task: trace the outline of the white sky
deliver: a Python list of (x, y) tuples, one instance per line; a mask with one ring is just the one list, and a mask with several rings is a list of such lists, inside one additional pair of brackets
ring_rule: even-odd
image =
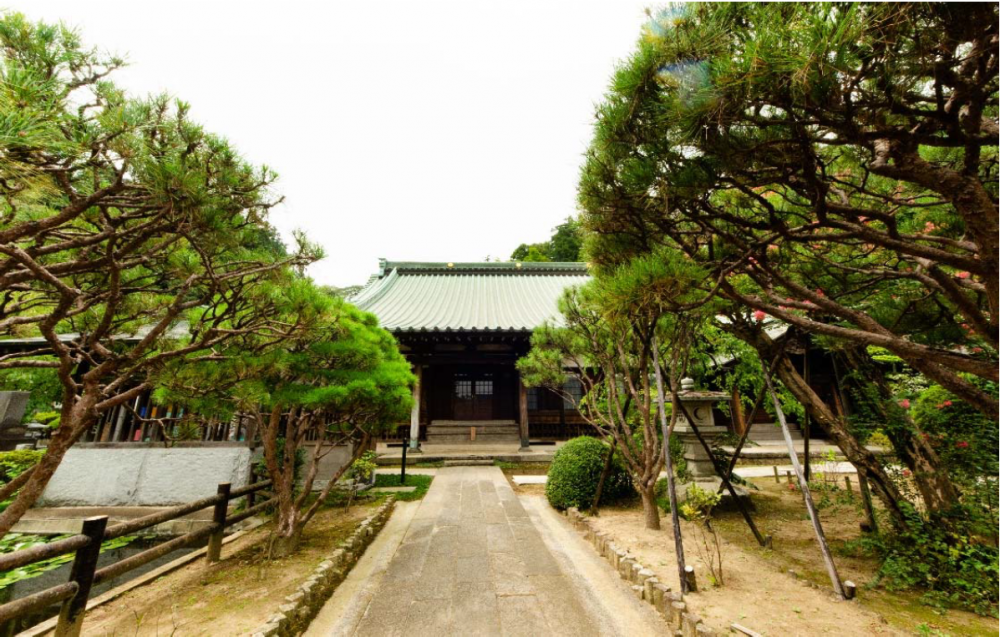
[(271, 219), (286, 238), (295, 227), (323, 246), (328, 256), (310, 270), (317, 282), (341, 286), (362, 283), (377, 269), (377, 260), (476, 261), (489, 256), (506, 258), (519, 243), (546, 240), (554, 226), (576, 211), (575, 189), (582, 156), (590, 139), (594, 107), (606, 89), (615, 63), (632, 52), (649, 0), (562, 1), (548, 0), (362, 0), (318, 2), (203, 1), (0, 0), (0, 6), (46, 21), (62, 21), (81, 30), (85, 43), (128, 56), (130, 66), (112, 77), (134, 95), (165, 91), (192, 104), (192, 118), (227, 138), (252, 162), (272, 166), (281, 176), (277, 189), (287, 198)]

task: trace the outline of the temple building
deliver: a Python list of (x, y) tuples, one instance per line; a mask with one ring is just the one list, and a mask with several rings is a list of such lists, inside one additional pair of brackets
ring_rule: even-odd
[(361, 309), (376, 314), (382, 326), (394, 334), (418, 378), (408, 435), (410, 447), (417, 450), (421, 442), (452, 444), (468, 442), (519, 443), (522, 450), (529, 448), (530, 440), (561, 440), (590, 431), (574, 407), (581, 391), (568, 379), (562, 396), (544, 389), (525, 388), (514, 363), (529, 351), (531, 331), (545, 323), (559, 324), (558, 300), (565, 289), (590, 280), (585, 263), (474, 262), (466, 263), (397, 262), (381, 260), (378, 273), (350, 301)]

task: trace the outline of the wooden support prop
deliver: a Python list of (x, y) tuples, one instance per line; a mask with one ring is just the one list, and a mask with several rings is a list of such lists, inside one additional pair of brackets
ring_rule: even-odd
[(226, 518), (231, 487), (231, 483), (223, 483), (218, 485), (217, 493), (220, 497), (214, 508), (213, 517), (213, 522), (214, 530), (210, 536), (206, 554), (207, 561), (210, 563), (217, 562), (221, 556), (221, 549), (226, 523)]
[(81, 534), (89, 538), (89, 542), (77, 551), (71, 568), (70, 582), (77, 584), (77, 593), (63, 602), (55, 632), (56, 637), (75, 637), (80, 635), (89, 596), (94, 580), (98, 558), (108, 519), (106, 515), (84, 519)]
[(670, 512), (675, 546), (675, 552), (678, 569), (679, 581), (682, 594), (690, 592), (686, 578), (686, 571), (684, 549), (679, 519), (679, 508), (677, 500), (675, 480), (669, 446), (671, 432), (667, 422), (662, 369), (660, 364), (658, 340), (654, 335), (653, 345), (654, 369), (657, 388), (657, 401), (663, 439), (662, 443), (667, 477), (668, 495), (671, 508)]
[(878, 535), (878, 526), (868, 482), (866, 477), (863, 473), (859, 471), (858, 476), (859, 487), (864, 507), (866, 513), (868, 529), (863, 528), (866, 524), (862, 523), (862, 530), (866, 530)]
[(761, 634), (749, 628), (743, 626), (737, 623), (732, 623), (731, 627), (733, 631), (740, 633), (749, 637), (764, 637)]
[(717, 458), (705, 440), (691, 416), (682, 402), (678, 400), (677, 406), (688, 421), (689, 425), (699, 441), (710, 460), (713, 467), (727, 489), (745, 521), (755, 537), (759, 545), (763, 547), (768, 547), (772, 544), (770, 538), (763, 536), (757, 528), (744, 503), (739, 497), (729, 479), (720, 465)]
[(787, 483), (789, 484), (793, 484), (792, 476), (792, 472), (790, 471), (786, 471)]
[(810, 490), (803, 471), (798, 459), (785, 417), (772, 381), (770, 372), (762, 362), (765, 381), (772, 399), (793, 468), (799, 483), (807, 510), (835, 593), (842, 599), (846, 598), (841, 582), (812, 499)]
[(779, 471), (777, 465), (775, 465), (774, 467), (773, 465), (774, 476), (776, 484), (780, 484), (780, 476)]
[(846, 489), (850, 497), (853, 497), (853, 490), (850, 478), (851, 477), (847, 476), (844, 477)]

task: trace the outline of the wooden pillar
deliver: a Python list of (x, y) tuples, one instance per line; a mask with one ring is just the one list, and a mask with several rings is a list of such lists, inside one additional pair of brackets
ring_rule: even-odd
[(528, 414), (527, 399), (527, 389), (519, 376), (518, 386), (519, 390), (518, 402), (519, 408), (520, 442), (520, 447), (519, 451), (530, 451)]
[(409, 445), (411, 452), (420, 452), (419, 440), (420, 426), (420, 418), (422, 374), (422, 367), (418, 364), (414, 369), (416, 380), (413, 390), (413, 405), (411, 411), (410, 426)]

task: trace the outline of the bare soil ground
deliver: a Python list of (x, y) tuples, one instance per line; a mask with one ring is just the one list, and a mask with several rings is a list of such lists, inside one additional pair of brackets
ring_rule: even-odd
[(267, 524), (223, 547), (223, 560), (210, 566), (202, 559), (146, 586), (134, 590), (111, 602), (88, 613), (84, 623), (84, 635), (123, 636), (245, 635), (264, 623), (277, 607), (305, 578), (370, 511), (371, 504), (359, 504), (348, 510), (333, 508), (321, 510), (305, 529), (300, 550), (290, 558), (269, 559), (268, 551), (271, 524)]
[[(835, 599), (799, 492), (768, 479), (754, 480), (761, 490), (753, 492), (754, 519), (762, 533), (773, 536), (773, 549), (760, 549), (738, 512), (718, 512), (714, 523), (721, 540), (724, 586), (713, 588), (703, 556), (698, 551), (698, 529), (694, 524), (682, 521), (686, 561), (695, 568), (701, 592), (687, 597), (688, 604), (712, 627), (724, 633), (734, 621), (765, 635), (976, 635), (997, 634), (996, 620), (960, 611), (939, 611), (918, 603), (918, 594), (890, 592), (863, 587), (873, 579), (877, 563), (873, 556), (861, 554), (846, 542), (859, 538), (862, 513), (856, 489), (852, 499), (843, 489), (814, 493), (814, 498), (821, 506), (820, 516), (842, 580), (851, 579), (859, 585), (858, 599), (847, 603)], [(661, 531), (645, 530), (640, 507), (602, 508), (597, 524), (616, 538), (616, 544), (634, 553), (639, 561), (656, 572), (659, 579), (676, 589), (678, 580), (669, 515), (661, 517)]]

